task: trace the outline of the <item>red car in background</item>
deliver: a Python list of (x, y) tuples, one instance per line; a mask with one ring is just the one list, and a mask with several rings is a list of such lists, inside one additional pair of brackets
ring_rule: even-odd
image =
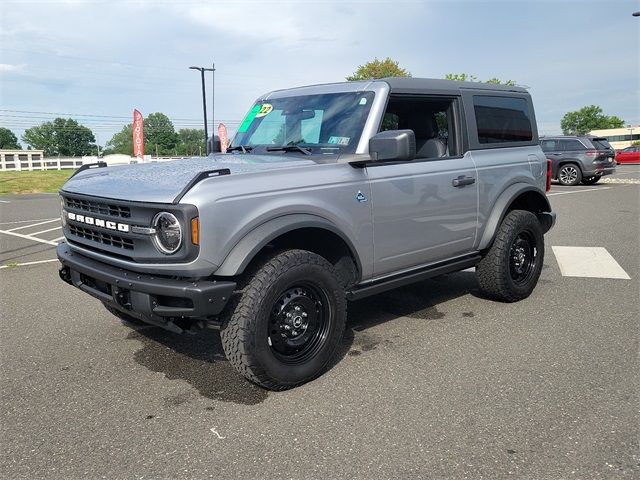
[(636, 164), (640, 163), (640, 146), (631, 146), (617, 152), (615, 159), (617, 164), (630, 163), (636, 163)]

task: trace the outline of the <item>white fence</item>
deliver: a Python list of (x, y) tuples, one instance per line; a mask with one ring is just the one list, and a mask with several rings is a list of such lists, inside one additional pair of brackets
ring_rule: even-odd
[(81, 158), (60, 158), (34, 159), (30, 156), (26, 159), (17, 159), (17, 158), (10, 160), (4, 158), (0, 159), (0, 171), (28, 171), (51, 170), (74, 169), (81, 167), (85, 163), (91, 163)]
[(51, 157), (42, 159), (42, 155), (37, 153), (32, 154), (28, 151), (17, 154), (0, 152), (0, 171), (34, 171), (76, 169), (85, 164), (103, 161), (109, 166), (124, 165), (135, 163), (162, 162), (179, 159), (190, 158), (188, 157), (156, 157), (147, 155), (142, 159), (137, 159), (131, 156), (118, 154), (108, 155), (99, 158), (95, 156), (56, 158)]

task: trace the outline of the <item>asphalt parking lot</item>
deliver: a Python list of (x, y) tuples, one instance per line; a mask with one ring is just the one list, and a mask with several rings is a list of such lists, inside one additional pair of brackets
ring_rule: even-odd
[[(553, 187), (550, 199), (559, 221), (546, 238), (545, 268), (533, 296), (516, 304), (502, 304), (479, 298), (473, 273), (465, 271), (441, 277), (352, 304), (340, 362), (320, 379), (289, 392), (271, 393), (249, 384), (233, 371), (223, 355), (217, 331), (181, 337), (150, 326), (131, 330), (109, 314), (99, 302), (59, 281), (53, 248), (60, 236), (57, 195), (0, 196), (1, 376), (0, 475), (4, 478), (479, 478), (638, 478), (640, 466), (639, 386), (640, 166), (620, 166), (615, 176), (596, 186)], [(597, 270), (601, 278), (585, 276), (589, 265), (571, 276), (572, 258), (595, 251), (573, 247), (600, 247), (613, 259)]]

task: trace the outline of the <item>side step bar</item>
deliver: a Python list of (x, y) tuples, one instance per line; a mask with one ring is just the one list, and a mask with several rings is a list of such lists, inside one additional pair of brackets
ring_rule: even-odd
[(442, 274), (450, 273), (472, 267), (479, 263), (481, 259), (481, 255), (474, 255), (472, 256), (436, 264), (416, 270), (411, 271), (403, 274), (397, 275), (367, 284), (358, 286), (347, 293), (347, 300), (357, 300), (386, 291), (397, 288)]

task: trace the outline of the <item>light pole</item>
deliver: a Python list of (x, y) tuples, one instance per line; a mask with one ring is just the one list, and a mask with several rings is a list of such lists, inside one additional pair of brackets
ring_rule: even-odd
[[(205, 79), (205, 71), (209, 71), (214, 72), (216, 68), (208, 68), (202, 67), (192, 66), (188, 69), (198, 70), (201, 74), (202, 93), (203, 107), (204, 125), (205, 139), (205, 143), (207, 151), (207, 155), (209, 153), (208, 138), (207, 112), (206, 105)], [(212, 108), (213, 106), (213, 98), (212, 100)], [(213, 88), (213, 82), (212, 84), (212, 90)], [(211, 65), (214, 67), (214, 64)]]

